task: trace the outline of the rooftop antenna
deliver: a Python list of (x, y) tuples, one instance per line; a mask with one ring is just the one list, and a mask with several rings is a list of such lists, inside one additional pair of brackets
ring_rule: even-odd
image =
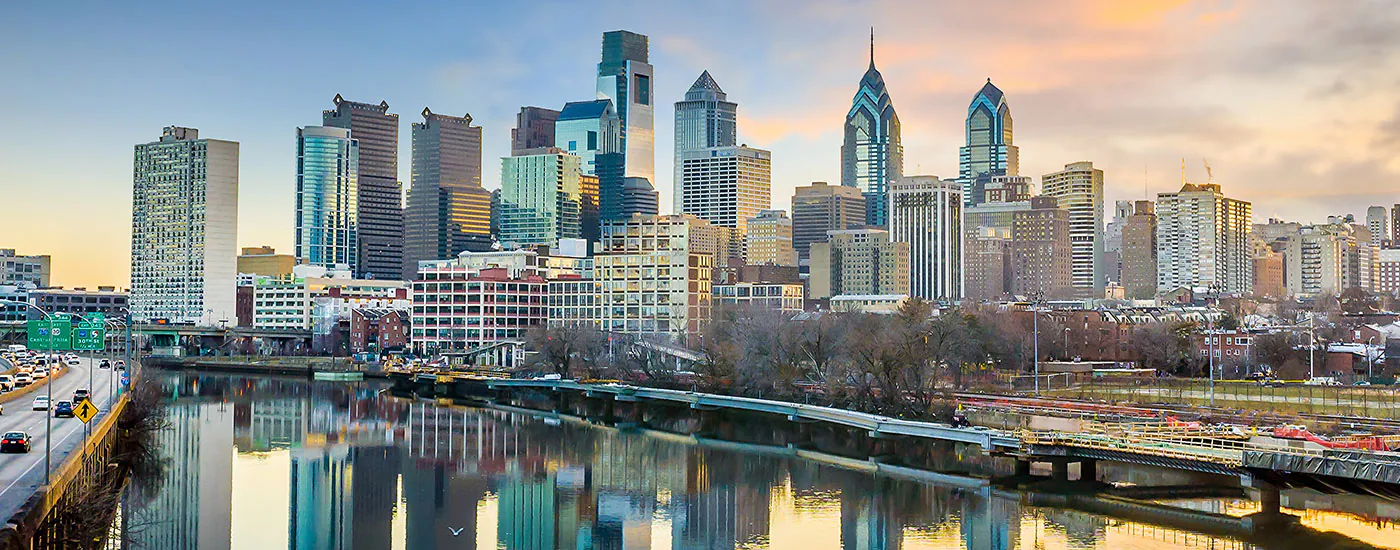
[(873, 25), (870, 29), (870, 66), (874, 68), (874, 40)]

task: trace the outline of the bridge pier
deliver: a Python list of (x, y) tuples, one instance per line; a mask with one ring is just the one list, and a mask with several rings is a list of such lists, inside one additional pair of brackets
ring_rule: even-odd
[(1080, 481), (1097, 481), (1097, 460), (1093, 459), (1084, 459), (1079, 462), (1080, 466)]
[(1067, 460), (1054, 460), (1052, 463), (1052, 480), (1056, 482), (1068, 482), (1068, 466), (1069, 464)]
[(1030, 477), (1031, 473), (1031, 468), (1032, 462), (1029, 460), (1025, 460), (1017, 459), (1015, 462), (1014, 476), (1020, 478)]
[(1242, 476), (1241, 481), (1242, 486), (1254, 489), (1259, 492), (1260, 511), (1241, 518), (1242, 525), (1248, 529), (1253, 530), (1274, 525), (1281, 523), (1296, 522), (1298, 518), (1292, 515), (1281, 513), (1280, 490), (1277, 486), (1255, 476), (1246, 474)]

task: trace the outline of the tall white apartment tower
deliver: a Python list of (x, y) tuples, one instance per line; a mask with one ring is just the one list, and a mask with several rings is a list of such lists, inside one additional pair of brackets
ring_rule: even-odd
[(235, 323), (236, 255), (239, 142), (199, 138), (197, 129), (173, 126), (164, 128), (160, 140), (134, 146), (130, 304), (132, 317), (140, 322), (158, 318), (206, 326)]
[(1370, 232), (1370, 245), (1379, 248), (1383, 247), (1386, 240), (1390, 234), (1388, 230), (1388, 214), (1386, 206), (1372, 206), (1368, 208), (1366, 221), (1367, 227)]
[(894, 180), (889, 189), (889, 229), (891, 241), (909, 243), (910, 291), (911, 296), (932, 300), (957, 300), (963, 297), (963, 275), (962, 186), (958, 181), (940, 179), (936, 176), (908, 176)]
[(1187, 183), (1176, 193), (1158, 193), (1157, 212), (1157, 285), (1159, 293), (1186, 287), (1204, 287), (1211, 291), (1227, 293), (1249, 293), (1252, 288), (1252, 269), (1250, 240), (1251, 224), (1251, 203), (1225, 197), (1218, 184), (1196, 184)]
[(1042, 176), (1042, 194), (1056, 198), (1060, 207), (1069, 211), (1071, 250), (1071, 274), (1073, 290), (1080, 297), (1102, 297), (1105, 284), (1105, 276), (1102, 258), (1104, 246), (1104, 182), (1103, 171), (1094, 168), (1092, 162), (1083, 161), (1065, 165), (1064, 170)]

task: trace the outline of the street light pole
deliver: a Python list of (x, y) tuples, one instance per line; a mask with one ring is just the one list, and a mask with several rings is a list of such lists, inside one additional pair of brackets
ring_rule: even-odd
[(1031, 309), (1033, 316), (1033, 343), (1034, 365), (1034, 379), (1035, 395), (1040, 396), (1040, 384), (1039, 373), (1040, 359), (1038, 349), (1038, 316), (1039, 312), (1037, 308), (1033, 307)]
[(1207, 327), (1206, 337), (1208, 345), (1208, 373), (1210, 393), (1209, 403), (1212, 408), (1214, 407), (1215, 398), (1214, 369), (1214, 349), (1215, 343), (1212, 334), (1212, 328), (1213, 322), (1208, 320)]
[(1375, 339), (1374, 335), (1368, 338), (1365, 350), (1368, 360), (1368, 383), (1373, 376), (1374, 360), (1374, 356), (1371, 349), (1371, 342)]
[(1316, 339), (1313, 318), (1313, 314), (1309, 312), (1309, 330), (1310, 334), (1309, 355), (1309, 366), (1310, 382), (1315, 376), (1315, 371), (1314, 367)]
[(1068, 361), (1071, 360), (1071, 354), (1068, 345), (1068, 341), (1070, 333), (1070, 328), (1065, 326), (1064, 331), (1064, 346), (1063, 351), (1065, 354), (1064, 360)]
[(2, 300), (6, 303), (22, 304), (39, 312), (45, 320), (50, 320), (48, 344), (49, 351), (45, 356), (45, 365), (48, 370), (45, 385), (46, 398), (49, 403), (49, 408), (45, 410), (45, 480), (44, 484), (49, 486), (51, 479), (52, 411), (52, 383), (55, 373), (49, 362), (56, 351), (54, 347), (52, 320), (55, 316), (31, 303), (8, 300)]

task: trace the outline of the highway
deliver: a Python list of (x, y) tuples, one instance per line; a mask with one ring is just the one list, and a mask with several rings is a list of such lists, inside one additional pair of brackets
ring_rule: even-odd
[[(31, 436), (31, 450), (28, 454), (16, 453), (0, 454), (0, 521), (7, 519), (44, 483), (45, 429), (45, 411), (32, 410), (33, 398), (46, 394), (43, 386), (36, 390), (4, 404), (3, 414), (0, 414), (0, 433), (12, 431), (27, 431)], [(97, 360), (82, 358), (80, 365), (70, 366), (66, 372), (52, 381), (52, 402), (71, 400), (74, 390), (88, 387), (90, 371), (93, 378), (92, 399), (102, 412), (91, 421), (94, 425), (104, 416), (110, 402), (109, 379), (113, 388), (119, 384), (120, 372), (113, 372), (109, 369), (97, 369)], [(71, 451), (78, 447), (84, 437), (83, 423), (75, 418), (52, 418), (53, 442), (51, 468), (56, 471)]]

